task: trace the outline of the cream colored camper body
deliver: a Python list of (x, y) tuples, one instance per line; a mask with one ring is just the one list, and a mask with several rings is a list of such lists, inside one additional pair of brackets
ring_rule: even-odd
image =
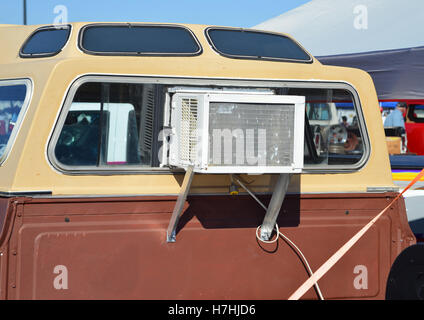
[[(166, 171), (131, 174), (68, 174), (54, 167), (49, 159), (48, 147), (55, 125), (70, 89), (75, 82), (91, 79), (112, 79), (123, 82), (127, 80), (154, 83), (174, 83), (178, 85), (224, 85), (250, 87), (283, 87), (290, 83), (331, 84), (346, 85), (357, 94), (363, 118), (363, 128), (368, 135), (367, 154), (358, 168), (344, 172), (308, 172), (297, 177), (301, 193), (365, 192), (370, 188), (393, 188), (382, 123), (379, 119), (378, 103), (372, 80), (368, 74), (360, 70), (321, 65), (315, 58), (311, 63), (296, 63), (281, 61), (267, 61), (243, 59), (233, 59), (222, 56), (212, 49), (205, 36), (205, 25), (183, 25), (193, 32), (202, 48), (201, 54), (194, 56), (107, 56), (86, 54), (78, 48), (79, 32), (86, 23), (73, 23), (69, 40), (61, 52), (53, 57), (21, 59), (18, 52), (29, 35), (40, 26), (0, 26), (2, 42), (8, 44), (0, 51), (0, 80), (17, 79), (28, 79), (31, 84), (30, 102), (13, 146), (0, 168), (0, 189), (4, 192), (50, 191), (54, 195), (98, 195), (175, 194), (179, 192), (180, 186), (174, 174)], [(218, 193), (227, 192), (229, 177), (217, 175), (196, 175), (191, 189), (192, 193)], [(253, 176), (254, 182), (251, 186), (256, 192), (269, 192), (270, 175)]]

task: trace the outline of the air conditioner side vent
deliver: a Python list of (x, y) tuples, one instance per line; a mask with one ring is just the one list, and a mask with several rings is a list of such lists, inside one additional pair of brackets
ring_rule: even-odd
[(190, 163), (194, 163), (196, 159), (197, 149), (196, 150), (197, 141), (197, 137), (198, 105), (198, 99), (194, 98), (182, 98), (181, 103), (181, 130), (180, 147), (179, 151), (181, 160), (186, 161)]
[(140, 118), (141, 124), (140, 137), (139, 137), (141, 153), (145, 155), (149, 154), (147, 157), (149, 158), (151, 157), (150, 153), (151, 153), (153, 141), (154, 112), (155, 102), (155, 90), (154, 85), (144, 85), (143, 89), (142, 98), (142, 109)]

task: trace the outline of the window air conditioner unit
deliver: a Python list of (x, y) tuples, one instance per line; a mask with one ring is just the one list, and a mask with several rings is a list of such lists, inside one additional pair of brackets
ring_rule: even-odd
[(186, 92), (174, 92), (171, 101), (171, 114), (170, 121), (172, 132), (169, 143), (169, 157), (168, 162), (170, 166), (185, 168), (192, 165), (195, 172), (204, 173), (244, 173), (251, 174), (274, 173), (300, 173), (303, 167), (305, 101), (305, 97), (284, 95), (224, 92)]

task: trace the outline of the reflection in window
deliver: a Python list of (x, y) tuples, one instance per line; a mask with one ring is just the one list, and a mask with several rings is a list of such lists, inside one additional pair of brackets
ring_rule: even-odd
[(5, 81), (1, 81), (0, 84), (0, 159), (4, 157), (8, 146), (11, 142), (10, 139), (13, 133), (18, 129), (17, 126), (18, 121), (27, 93), (27, 85), (23, 84), (8, 84), (9, 82)]
[[(169, 103), (165, 105), (166, 92), (176, 85), (162, 84), (144, 84), (105, 82), (87, 82), (79, 87), (70, 105), (62, 128), (58, 136), (54, 151), (57, 162), (69, 167), (110, 168), (114, 169), (160, 167), (163, 153), (159, 158), (159, 151), (162, 147), (162, 143), (159, 139), (159, 134), (163, 128), (165, 108), (170, 108)], [(360, 163), (366, 154), (367, 139), (366, 132), (352, 94), (349, 90), (339, 89), (269, 87), (269, 92), (278, 95), (287, 95), (306, 96), (305, 122), (304, 163), (306, 168), (349, 168)], [(247, 88), (234, 86), (223, 89), (243, 91)], [(262, 90), (264, 89), (249, 87), (249, 91)]]
[(415, 105), (414, 108), (414, 116), (417, 118), (423, 119), (424, 117), (424, 105)]
[(361, 160), (365, 153), (363, 134), (358, 120), (359, 115), (355, 106), (352, 94), (349, 91), (340, 89), (303, 89), (293, 88), (288, 90), (288, 94), (304, 95), (306, 100), (306, 118), (304, 160), (307, 167), (331, 165), (352, 165), (357, 163)]
[(408, 106), (408, 116), (411, 121), (420, 123), (424, 122), (424, 105), (413, 104)]
[(325, 103), (307, 103), (306, 106), (306, 110), (309, 120), (320, 120), (327, 121), (331, 120), (331, 115), (330, 108), (329, 104)]
[(155, 104), (155, 92), (158, 88), (152, 85), (105, 83), (86, 83), (79, 88), (70, 107), (56, 145), (55, 152), (56, 159), (61, 163), (68, 166), (119, 166), (126, 165), (149, 166), (158, 166), (157, 161), (152, 157), (154, 136), (153, 135)]

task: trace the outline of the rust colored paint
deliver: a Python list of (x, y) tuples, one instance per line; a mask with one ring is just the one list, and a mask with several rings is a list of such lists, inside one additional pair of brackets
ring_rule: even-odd
[[(68, 198), (33, 198), (1, 199), (0, 208), (4, 211), (6, 207), (13, 226), (12, 231), (3, 230), (1, 249), (1, 298), (14, 299), (287, 299), (309, 276), (297, 254), (281, 239), (275, 244), (263, 244), (258, 242), (255, 235), (256, 229), (262, 222), (264, 211), (252, 198), (243, 195), (234, 197), (226, 196), (190, 196), (178, 227), (177, 242), (166, 243), (166, 231), (176, 197)], [(287, 195), (278, 222), (281, 231), (297, 244), (315, 270), (360, 229), (383, 209), (395, 197), (396, 193), (370, 194)], [(386, 282), (392, 263), (403, 248), (416, 242), (404, 214), (405, 208), (401, 198), (319, 282), (324, 297), (328, 299), (384, 299)], [(316, 299), (317, 293), (312, 288), (303, 298)], [(266, 204), (270, 197), (261, 196)]]

